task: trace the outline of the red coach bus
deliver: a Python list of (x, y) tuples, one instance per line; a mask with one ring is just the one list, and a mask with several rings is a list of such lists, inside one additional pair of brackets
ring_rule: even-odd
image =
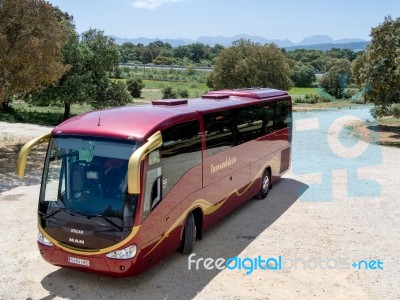
[(198, 99), (184, 100), (158, 100), (146, 105), (131, 106), (90, 112), (70, 119), (55, 127), (51, 133), (32, 140), (23, 147), (19, 156), (17, 174), (23, 178), (28, 155), (32, 148), (43, 142), (49, 143), (44, 166), (38, 209), (38, 245), (43, 258), (51, 264), (118, 277), (135, 275), (155, 264), (168, 254), (178, 249), (185, 254), (192, 252), (196, 238), (200, 240), (205, 229), (252, 197), (265, 198), (272, 183), (289, 169), (292, 122), (290, 95), (283, 91), (265, 88), (253, 89), (213, 91)]

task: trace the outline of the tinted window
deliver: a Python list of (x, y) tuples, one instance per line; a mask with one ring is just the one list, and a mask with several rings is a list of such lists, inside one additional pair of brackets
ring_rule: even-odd
[(233, 110), (236, 117), (235, 122), (237, 130), (237, 134), (235, 136), (235, 144), (241, 144), (258, 138), (274, 131), (274, 125), (273, 121), (274, 117), (274, 113), (273, 109), (270, 104), (264, 104), (256, 105)]
[(206, 133), (206, 150), (207, 156), (209, 156), (230, 148), (234, 145), (234, 137), (236, 129), (235, 125), (234, 116), (231, 111), (224, 111), (222, 112), (212, 113), (204, 116), (204, 120)]
[(160, 152), (158, 149), (149, 154), (147, 168), (146, 181), (144, 194), (143, 217), (144, 220), (150, 213), (153, 208), (160, 202), (162, 197), (161, 188), (161, 171), (160, 156)]
[(239, 108), (227, 111), (218, 112), (204, 115), (204, 119), (206, 132), (206, 149), (207, 156), (215, 154), (235, 146), (258, 138), (274, 131), (275, 127), (274, 118), (275, 116), (274, 103), (264, 103), (262, 104)]
[(284, 101), (279, 101), (275, 103), (274, 104), (275, 108), (275, 112), (276, 128), (278, 130), (292, 125), (292, 122), (290, 108), (290, 103), (289, 99)]
[(186, 172), (195, 166), (201, 164), (202, 160), (201, 143), (199, 123), (198, 121), (192, 121), (173, 126), (167, 129), (162, 132), (163, 141), (163, 145), (161, 149), (162, 175), (162, 186), (163, 184), (162, 193), (164, 197), (167, 194)]

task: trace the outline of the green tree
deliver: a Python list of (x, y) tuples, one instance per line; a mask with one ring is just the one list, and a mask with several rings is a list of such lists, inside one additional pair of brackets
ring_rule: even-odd
[(121, 81), (116, 82), (108, 81), (98, 94), (96, 98), (92, 103), (93, 107), (98, 108), (111, 107), (128, 104), (131, 100), (131, 97), (127, 89), (126, 83)]
[(135, 77), (137, 78), (131, 78), (127, 80), (127, 85), (128, 91), (129, 91), (131, 96), (135, 98), (140, 98), (142, 90), (144, 87), (145, 86), (141, 78)]
[(250, 88), (248, 87), (268, 87), (287, 90), (293, 85), (290, 79), (290, 69), (287, 61), (282, 51), (275, 44), (269, 44), (262, 46), (247, 40), (242, 39), (233, 43), (233, 46), (222, 50), (216, 59), (214, 70), (209, 74), (208, 83), (212, 88), (219, 89)]
[(348, 61), (352, 61), (357, 58), (357, 53), (354, 51), (350, 49), (344, 49), (336, 48), (332, 48), (332, 49), (326, 52), (325, 55), (331, 58), (346, 59), (350, 60)]
[(314, 70), (313, 68), (307, 65), (301, 64), (296, 64), (293, 68), (292, 70), (291, 79), (295, 86), (298, 87), (311, 87), (316, 79), (315, 75)]
[(95, 78), (100, 78), (106, 76), (107, 72), (112, 71), (118, 64), (120, 60), (118, 46), (115, 44), (114, 39), (104, 34), (104, 32), (100, 30), (96, 29), (91, 29), (82, 33), (81, 42), (90, 49), (91, 55), (88, 67), (90, 71), (96, 75)]
[(352, 81), (351, 66), (351, 62), (347, 59), (331, 59), (328, 63), (329, 70), (323, 75), (320, 82), (320, 86), (328, 92), (332, 96), (338, 98), (345, 98), (345, 90), (349, 85)]
[(39, 89), (45, 85), (52, 84), (56, 84), (60, 77), (68, 70), (70, 66), (62, 63), (62, 48), (67, 39), (67, 31), (59, 14), (57, 14), (57, 9), (47, 2), (43, 0), (2, 0), (0, 3), (0, 110), (6, 109), (8, 100), (14, 95), (20, 95), (34, 91)]
[(364, 81), (363, 67), (366, 65), (366, 60), (367, 56), (365, 52), (360, 55), (352, 62), (351, 67), (351, 71), (354, 78), (354, 80), (357, 86), (361, 87), (363, 85)]
[(131, 63), (137, 61), (137, 56), (136, 49), (137, 47), (132, 43), (123, 43), (119, 48), (121, 60), (122, 63)]
[(360, 88), (364, 89), (365, 93), (365, 100), (380, 105), (389, 105), (394, 102), (400, 103), (400, 93), (399, 89), (400, 85), (400, 17), (394, 20), (389, 16), (385, 18), (383, 23), (372, 29), (371, 34), (372, 39), (370, 44), (367, 48), (365, 53), (357, 58), (352, 65), (352, 70), (357, 83)]
[[(109, 104), (114, 104), (118, 102), (118, 97), (115, 102), (111, 102), (106, 96), (111, 85), (110, 80), (107, 73), (113, 70), (117, 66), (119, 59), (119, 54), (118, 49), (113, 40), (101, 31), (96, 29), (91, 29), (83, 33), (81, 39), (76, 32), (73, 24), (69, 22), (69, 32), (68, 41), (62, 50), (64, 64), (72, 66), (70, 70), (64, 74), (56, 86), (49, 86), (45, 90), (31, 94), (29, 101), (35, 103), (43, 105), (47, 105), (51, 104), (64, 106), (64, 120), (68, 118), (70, 114), (71, 104), (78, 103), (90, 103), (97, 107), (103, 107)], [(121, 99), (121, 104), (125, 103), (127, 99)], [(102, 105), (101, 101), (106, 101)]]
[(210, 59), (211, 55), (211, 50), (210, 46), (206, 45), (202, 43), (196, 43), (189, 45), (189, 59), (193, 61), (195, 63), (200, 63), (201, 60), (206, 59)]

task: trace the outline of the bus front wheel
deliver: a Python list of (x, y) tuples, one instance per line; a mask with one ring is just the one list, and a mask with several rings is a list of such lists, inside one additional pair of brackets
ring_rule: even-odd
[(259, 199), (263, 199), (267, 197), (269, 190), (271, 186), (271, 177), (270, 173), (268, 169), (266, 169), (263, 174), (261, 184), (260, 190), (256, 196)]
[(185, 223), (185, 225), (182, 240), (182, 245), (181, 252), (184, 254), (188, 254), (192, 253), (194, 246), (196, 235), (196, 227), (195, 220), (193, 214), (194, 213), (190, 213)]

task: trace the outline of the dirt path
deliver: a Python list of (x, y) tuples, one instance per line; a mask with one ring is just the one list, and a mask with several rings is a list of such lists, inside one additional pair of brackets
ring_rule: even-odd
[[(241, 258), (272, 257), (283, 257), (287, 263), (292, 259), (308, 261), (309, 269), (299, 263), (297, 269), (275, 271), (257, 269), (250, 275), (246, 275), (244, 270), (207, 270), (203, 267), (198, 270), (188, 270), (188, 257), (177, 253), (167, 258), (155, 267), (134, 278), (114, 279), (60, 268), (47, 264), (41, 257), (36, 245), (37, 203), (41, 166), (28, 165), (28, 181), (22, 182), (13, 176), (18, 147), (5, 150), (38, 135), (48, 132), (48, 128), (19, 124), (0, 123), (0, 205), (0, 234), (2, 238), (0, 266), (0, 299), (218, 299), (385, 299), (400, 299), (400, 255), (399, 251), (400, 229), (400, 201), (398, 201), (400, 181), (400, 149), (381, 147), (380, 151), (382, 158), (378, 165), (361, 168), (360, 174), (376, 180), (380, 186), (380, 195), (374, 198), (364, 198), (348, 194), (346, 169), (337, 169), (332, 172), (332, 200), (325, 202), (311, 202), (301, 198), (309, 192), (315, 174), (288, 174), (274, 186), (265, 201), (250, 201), (204, 234), (203, 240), (196, 242), (195, 249), (196, 257), (225, 258), (237, 256)], [(383, 270), (351, 267), (352, 262), (379, 260), (383, 262)], [(306, 137), (302, 140), (296, 137), (296, 147), (319, 147)], [(319, 262), (329, 260), (328, 268), (314, 267), (313, 258)], [(316, 149), (322, 161), (329, 159), (323, 151)], [(43, 160), (43, 151), (38, 151), (36, 158), (36, 164)], [(314, 157), (302, 157), (308, 161)]]
[(0, 193), (22, 185), (31, 185), (40, 183), (42, 169), (46, 146), (40, 146), (32, 151), (32, 153), (28, 162), (26, 177), (24, 181), (19, 180), (15, 174), (16, 172), (16, 164), (18, 157), (18, 153), (23, 145), (32, 138), (45, 134), (51, 131), (50, 127), (41, 126), (28, 124), (0, 122)]

